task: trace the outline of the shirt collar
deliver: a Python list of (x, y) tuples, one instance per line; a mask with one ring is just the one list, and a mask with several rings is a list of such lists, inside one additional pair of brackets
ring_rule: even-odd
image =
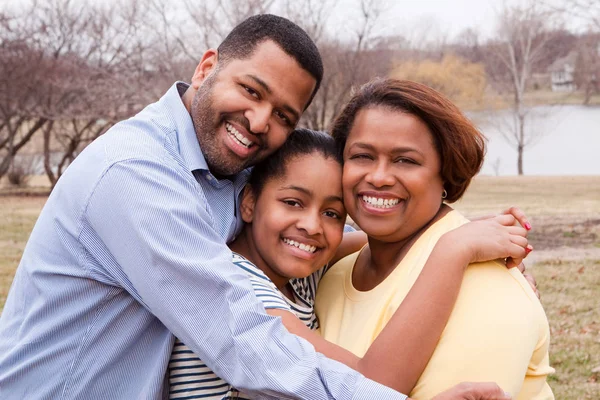
[(208, 171), (208, 166), (200, 148), (191, 116), (185, 107), (181, 97), (189, 86), (186, 82), (176, 82), (167, 92), (161, 100), (165, 107), (169, 109), (174, 121), (179, 149), (179, 152), (184, 162), (191, 171), (198, 170), (204, 170)]

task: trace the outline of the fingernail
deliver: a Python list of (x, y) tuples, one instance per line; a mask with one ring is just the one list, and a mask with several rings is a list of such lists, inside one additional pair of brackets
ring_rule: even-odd
[(529, 254), (533, 249), (534, 248), (530, 245), (529, 244), (526, 248), (526, 253)]
[(525, 226), (526, 230), (531, 230), (532, 228), (529, 222), (528, 222), (524, 224), (526, 225)]

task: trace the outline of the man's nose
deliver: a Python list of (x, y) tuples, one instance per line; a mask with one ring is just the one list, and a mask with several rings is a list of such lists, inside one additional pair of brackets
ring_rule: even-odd
[(268, 132), (269, 128), (269, 123), (272, 113), (272, 107), (267, 103), (261, 103), (263, 104), (258, 104), (253, 108), (249, 110), (245, 113), (245, 116), (248, 120), (250, 124), (250, 129), (252, 133), (259, 134), (264, 134)]

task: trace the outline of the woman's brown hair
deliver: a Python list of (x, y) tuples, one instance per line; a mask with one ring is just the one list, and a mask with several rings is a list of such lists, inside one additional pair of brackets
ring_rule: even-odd
[(473, 178), (481, 168), (485, 153), (485, 138), (469, 119), (449, 100), (441, 94), (428, 86), (410, 81), (391, 79), (379, 79), (363, 85), (354, 95), (335, 120), (332, 132), (339, 153), (343, 155), (345, 144), (357, 114), (365, 108), (382, 107), (416, 116), (426, 124), (432, 136), (441, 161), (441, 175), (447, 195), (445, 202), (452, 203), (461, 198)]

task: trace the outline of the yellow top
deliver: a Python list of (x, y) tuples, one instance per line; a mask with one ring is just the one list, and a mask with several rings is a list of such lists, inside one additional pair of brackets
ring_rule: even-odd
[[(545, 377), (554, 371), (549, 365), (548, 351), (549, 343), (549, 326), (544, 310), (528, 283), (516, 268), (509, 270), (501, 263), (493, 261), (471, 265), (467, 268), (455, 307), (432, 357), (410, 396), (415, 399), (427, 399), (461, 382), (495, 382), (517, 399), (554, 399)], [(354, 253), (335, 264), (326, 274), (319, 285), (316, 301), (316, 311), (320, 321), (321, 333), (324, 338), (362, 356), (386, 324), (405, 297), (423, 268), (430, 254), (441, 235), (468, 222), (459, 212), (451, 211), (422, 234), (392, 273), (380, 284), (370, 291), (360, 292), (352, 286), (352, 271), (359, 253)]]

